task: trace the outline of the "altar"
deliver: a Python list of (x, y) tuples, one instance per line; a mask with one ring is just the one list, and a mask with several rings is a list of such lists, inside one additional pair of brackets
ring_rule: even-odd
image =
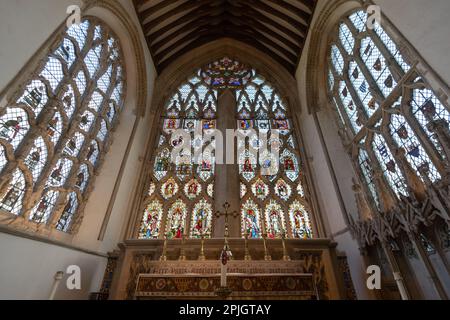
[[(272, 300), (278, 299), (315, 300), (319, 298), (313, 274), (303, 273), (297, 262), (267, 262), (259, 263), (257, 268), (253, 262), (237, 261), (230, 261), (227, 278), (227, 285), (230, 290), (229, 299), (241, 299)], [(144, 274), (139, 274), (134, 295), (135, 299), (220, 299), (216, 291), (220, 288), (220, 261), (209, 261), (201, 264), (194, 262), (180, 262), (176, 261), (161, 263), (155, 261), (151, 267), (152, 273)]]
[[(281, 240), (270, 240), (265, 246), (263, 240), (249, 240), (246, 246), (244, 239), (228, 239), (234, 258), (228, 262), (227, 285), (231, 292), (227, 299), (244, 300), (325, 300), (346, 298), (342, 274), (338, 269), (338, 262), (335, 250), (335, 244), (328, 240), (317, 239), (309, 240), (286, 240), (284, 248)], [(127, 299), (131, 300), (162, 299), (178, 300), (201, 299), (207, 300), (224, 299), (216, 293), (220, 285), (220, 253), (225, 239), (211, 239), (205, 240), (202, 247), (201, 240), (190, 239), (185, 241), (175, 240), (168, 241), (165, 246), (163, 240), (129, 240), (120, 245), (120, 250), (111, 257), (110, 262), (114, 264), (109, 292), (109, 299)]]

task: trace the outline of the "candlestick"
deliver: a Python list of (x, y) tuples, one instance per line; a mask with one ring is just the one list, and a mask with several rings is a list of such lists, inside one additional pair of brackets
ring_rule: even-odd
[(167, 235), (164, 235), (164, 239), (163, 250), (162, 254), (160, 258), (160, 261), (167, 261)]
[(183, 233), (182, 237), (182, 241), (181, 239), (182, 243), (181, 245), (179, 261), (186, 261), (187, 259), (185, 253), (184, 245), (185, 243), (185, 236)]
[(283, 260), (286, 261), (290, 261), (291, 259), (289, 255), (288, 254), (288, 253), (285, 242), (285, 237), (286, 235), (284, 231), (283, 231), (282, 235), (282, 239), (283, 255)]
[(249, 251), (248, 244), (248, 234), (246, 231), (245, 236), (245, 255), (244, 259), (245, 261), (249, 261), (253, 259), (252, 258)]
[[(229, 247), (228, 240), (229, 235), (228, 224), (228, 211), (230, 207), (229, 203), (227, 201), (223, 206), (225, 210), (225, 213), (217, 212), (217, 216), (223, 215), (225, 216), (224, 241), (224, 246), (220, 258), (221, 269), (220, 286), (216, 291), (216, 293), (219, 297), (224, 298), (228, 297), (232, 293), (231, 289), (227, 287), (227, 267), (228, 261), (232, 259), (232, 253)], [(235, 211), (233, 214), (237, 214)]]
[(207, 260), (206, 259), (204, 252), (204, 236), (202, 233), (201, 238), (201, 247), (200, 254), (198, 260), (203, 261)]
[(222, 288), (227, 287), (227, 266), (228, 265), (221, 263), (221, 279), (220, 284)]
[(264, 254), (264, 259), (267, 261), (271, 261), (272, 259), (271, 255), (269, 254), (266, 242), (266, 236), (268, 235), (264, 234), (263, 235)]

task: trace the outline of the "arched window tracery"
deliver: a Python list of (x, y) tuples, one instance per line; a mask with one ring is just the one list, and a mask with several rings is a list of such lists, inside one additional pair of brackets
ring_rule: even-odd
[[(156, 201), (163, 203), (163, 222), (167, 226), (164, 234), (160, 234), (160, 238), (203, 237), (211, 237), (214, 205), (214, 186), (216, 182), (215, 151), (207, 150), (206, 146), (215, 146), (216, 139), (207, 137), (206, 133), (216, 128), (221, 119), (217, 117), (219, 91), (226, 89), (234, 91), (236, 127), (244, 132), (250, 129), (256, 129), (269, 134), (267, 141), (270, 150), (279, 152), (279, 157), (275, 157), (269, 152), (261, 152), (257, 156), (247, 148), (238, 155), (238, 166), (240, 185), (239, 195), (241, 200), (241, 237), (260, 238), (264, 236), (273, 238), (290, 237), (312, 238), (313, 234), (311, 220), (308, 216), (301, 225), (303, 232), (292, 232), (293, 228), (287, 225), (291, 223), (289, 216), (290, 206), (295, 203), (301, 203), (304, 216), (310, 214), (302, 168), (302, 163), (295, 138), (294, 129), (287, 102), (273, 86), (253, 69), (235, 60), (226, 57), (210, 64), (199, 70), (178, 87), (165, 102), (160, 125), (161, 129), (156, 141), (157, 148), (153, 152), (152, 162), (149, 166), (151, 177), (144, 188), (145, 193), (142, 210), (146, 212), (148, 205)], [(201, 161), (180, 152), (172, 163), (172, 151), (190, 136), (193, 151), (203, 151)], [(254, 149), (263, 149), (260, 140), (253, 138), (247, 139)], [(275, 163), (279, 170), (270, 176), (261, 174)], [(140, 231), (138, 236), (142, 239), (151, 239)], [(202, 138), (195, 135), (196, 129), (205, 134)], [(271, 130), (280, 130), (279, 136), (271, 135)], [(180, 219), (185, 213), (187, 220), (180, 224)], [(147, 224), (141, 221), (141, 231)], [(183, 130), (178, 134), (172, 134), (179, 129)]]
[(75, 24), (58, 34), (47, 55), (31, 74), (29, 78), (7, 102), (6, 106), (0, 110), (0, 168), (3, 178), (0, 184), (0, 209), (6, 213), (24, 217), (32, 223), (44, 224), (63, 232), (74, 232), (74, 222), (81, 218), (81, 211), (87, 201), (93, 182), (93, 177), (99, 169), (99, 160), (109, 149), (108, 133), (115, 127), (117, 117), (123, 106), (125, 82), (125, 71), (123, 66), (121, 49), (117, 38), (105, 24), (96, 18), (84, 18), (80, 25)]
[[(243, 214), (251, 208), (255, 212), (261, 211), (259, 224), (265, 228), (257, 231), (256, 227), (250, 228), (253, 222), (254, 216), (248, 214), (246, 225), (242, 232), (251, 233), (253, 237), (281, 238), (283, 236), (297, 238), (309, 238), (313, 237), (312, 226), (308, 217), (304, 226), (308, 231), (301, 234), (294, 232), (294, 224), (287, 228), (286, 222), (292, 222), (288, 217), (289, 207), (296, 201), (301, 201), (304, 206), (305, 214), (309, 215), (308, 203), (304, 197), (303, 176), (301, 160), (295, 139), (294, 128), (288, 104), (279, 93), (266, 79), (254, 72), (255, 76), (251, 78), (244, 88), (236, 91), (238, 127), (244, 130), (254, 129), (258, 131), (267, 133), (269, 153), (262, 152), (258, 154), (258, 159), (253, 159), (254, 155), (247, 149), (241, 156), (240, 172), (241, 176), (241, 204), (247, 208)], [(272, 166), (278, 167), (276, 174), (264, 175), (264, 171)], [(259, 150), (262, 145), (250, 142), (251, 147)], [(272, 132), (276, 130), (280, 133), (278, 137), (273, 137)], [(274, 151), (279, 153), (279, 158), (272, 157)]]
[(336, 29), (335, 35), (330, 46), (328, 80), (329, 92), (342, 128), (346, 129), (353, 142), (355, 164), (361, 177), (361, 182), (367, 186), (367, 191), (376, 209), (380, 210), (380, 191), (375, 182), (374, 172), (381, 170), (384, 182), (398, 198), (410, 196), (413, 189), (408, 178), (412, 172), (425, 183), (425, 179), (437, 184), (441, 180), (444, 173), (441, 160), (445, 160), (446, 156), (442, 143), (443, 137), (433, 127), (439, 120), (447, 125), (450, 120), (449, 106), (439, 99), (412, 62), (403, 55), (399, 47), (383, 27), (377, 21), (373, 29), (367, 27), (368, 14), (362, 10), (357, 10), (343, 19)]

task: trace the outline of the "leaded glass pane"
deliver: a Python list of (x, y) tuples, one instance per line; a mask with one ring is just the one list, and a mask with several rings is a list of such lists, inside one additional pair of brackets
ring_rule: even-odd
[(23, 172), (18, 169), (16, 169), (13, 174), (5, 194), (0, 202), (0, 209), (11, 213), (16, 215), (20, 214), (22, 207), (22, 201), (25, 194), (25, 189), (26, 185), (24, 175), (23, 177)]
[(433, 182), (441, 178), (439, 173), (421, 144), (412, 129), (403, 116), (395, 114), (391, 116), (390, 131), (398, 146), (403, 147), (406, 158), (410, 164), (417, 172), (418, 176), (420, 176), (420, 169), (427, 169), (429, 178)]
[(385, 176), (389, 184), (397, 195), (398, 196), (402, 195), (407, 196), (408, 194), (407, 187), (403, 176), (391, 152), (388, 147), (384, 138), (380, 134), (376, 134), (372, 145), (376, 156), (381, 166)]
[(154, 200), (149, 204), (145, 210), (144, 216), (142, 222), (139, 233), (139, 239), (157, 239), (160, 235), (161, 221), (163, 214), (163, 206), (158, 200)]

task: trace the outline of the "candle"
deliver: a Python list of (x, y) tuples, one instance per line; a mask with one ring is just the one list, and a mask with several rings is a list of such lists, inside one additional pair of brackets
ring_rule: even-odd
[(221, 264), (221, 287), (223, 288), (227, 286), (227, 265), (222, 263)]
[(59, 284), (63, 278), (64, 274), (64, 272), (63, 271), (59, 271), (55, 274), (54, 278), (54, 282), (52, 288), (51, 293), (49, 297), (49, 300), (54, 300), (55, 295), (58, 288)]

